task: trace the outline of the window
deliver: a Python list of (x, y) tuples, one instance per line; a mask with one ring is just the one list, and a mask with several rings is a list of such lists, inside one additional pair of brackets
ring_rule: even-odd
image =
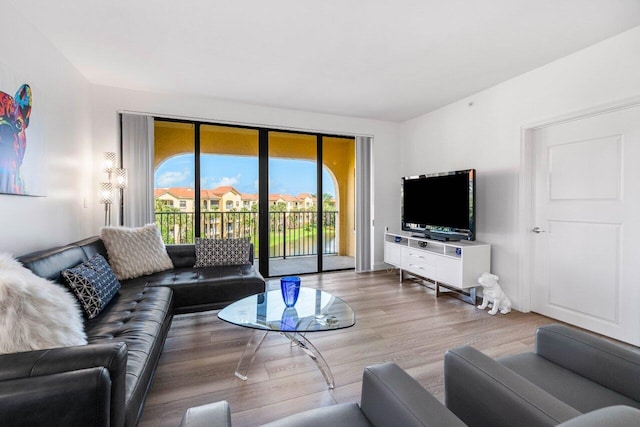
[(186, 208), (186, 200), (180, 200), (179, 203), (180, 208)]

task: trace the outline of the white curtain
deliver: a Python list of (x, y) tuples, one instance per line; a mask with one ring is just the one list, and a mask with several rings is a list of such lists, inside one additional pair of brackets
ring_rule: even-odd
[(356, 272), (371, 271), (372, 269), (373, 252), (372, 231), (373, 224), (372, 217), (373, 202), (372, 187), (372, 150), (373, 138), (369, 137), (357, 136), (356, 141), (356, 238)]
[(154, 154), (154, 119), (150, 116), (126, 113), (122, 115), (122, 151), (123, 167), (127, 169), (128, 179), (128, 184), (124, 192), (124, 215), (121, 224), (130, 227), (139, 227), (154, 222), (154, 184), (153, 180), (154, 172), (153, 158)]

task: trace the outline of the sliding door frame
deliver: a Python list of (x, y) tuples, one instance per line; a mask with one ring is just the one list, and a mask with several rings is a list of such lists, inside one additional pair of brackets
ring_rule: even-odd
[[(324, 222), (323, 213), (323, 178), (323, 138), (327, 137), (351, 139), (355, 140), (356, 136), (336, 134), (312, 131), (294, 130), (283, 128), (236, 124), (192, 119), (181, 119), (158, 116), (153, 116), (154, 121), (160, 121), (190, 124), (194, 125), (194, 218), (198, 218), (201, 210), (200, 155), (200, 129), (202, 125), (207, 125), (258, 131), (258, 207), (259, 227), (258, 232), (259, 254), (264, 254), (268, 256), (259, 256), (258, 262), (259, 270), (265, 277), (269, 277), (269, 195), (269, 132), (277, 132), (311, 136), (316, 136), (317, 176), (316, 192), (317, 196), (316, 211), (319, 231), (321, 230)], [(323, 254), (324, 242), (322, 233), (318, 233), (317, 246), (317, 272), (323, 272)], [(194, 237), (201, 237), (200, 220), (194, 220)]]

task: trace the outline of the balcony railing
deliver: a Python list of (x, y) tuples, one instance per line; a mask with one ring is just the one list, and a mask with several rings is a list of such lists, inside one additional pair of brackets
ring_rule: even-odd
[[(318, 239), (318, 229), (317, 212), (295, 211), (269, 212), (269, 258), (285, 258), (293, 256), (300, 256), (317, 255)], [(259, 256), (257, 240), (258, 236), (258, 212), (201, 212), (200, 217), (201, 237), (217, 239), (249, 237), (254, 244), (255, 258)], [(195, 239), (195, 229), (194, 225), (195, 213), (191, 212), (155, 212), (155, 221), (161, 231), (165, 244), (194, 243)], [(323, 226), (321, 231), (323, 246), (322, 255), (337, 254), (335, 229), (338, 211), (324, 211), (323, 216)]]

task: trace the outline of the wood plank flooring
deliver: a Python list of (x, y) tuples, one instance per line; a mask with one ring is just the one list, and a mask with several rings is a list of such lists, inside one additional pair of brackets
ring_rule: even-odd
[[(173, 321), (156, 374), (147, 398), (140, 427), (177, 426), (185, 410), (189, 407), (221, 400), (229, 401), (234, 427), (256, 426), (304, 410), (339, 403), (359, 401), (363, 368), (368, 365), (391, 361), (397, 363), (439, 399), (443, 401), (443, 354), (449, 348), (469, 344), (494, 357), (533, 350), (535, 328), (556, 321), (536, 314), (513, 311), (507, 315), (491, 316), (471, 305), (449, 296), (435, 297), (434, 291), (422, 285), (416, 280), (406, 280), (400, 286), (397, 271), (382, 271), (367, 273), (349, 271), (303, 276), (303, 285), (327, 291), (347, 301), (356, 310), (356, 325), (347, 329), (310, 334), (306, 336), (318, 348), (331, 368), (335, 378), (335, 389), (329, 391), (321, 374), (312, 360), (278, 333), (269, 333), (258, 353), (245, 382), (234, 376), (235, 368), (252, 330), (228, 324), (218, 319), (216, 311), (175, 316)], [(268, 289), (279, 288), (279, 279), (272, 279), (268, 281)]]

